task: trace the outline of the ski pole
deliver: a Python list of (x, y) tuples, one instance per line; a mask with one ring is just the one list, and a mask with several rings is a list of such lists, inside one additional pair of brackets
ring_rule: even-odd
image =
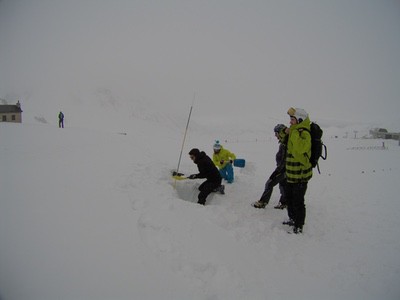
[(193, 104), (190, 108), (190, 110), (187, 122), (183, 140), (180, 154), (178, 162), (178, 164), (176, 172), (178, 173), (179, 171), (180, 164), (183, 150), (186, 138), (187, 133), (190, 120), (193, 106)]

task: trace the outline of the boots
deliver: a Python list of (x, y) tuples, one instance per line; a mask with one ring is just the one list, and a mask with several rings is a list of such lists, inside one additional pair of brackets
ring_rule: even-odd
[(296, 234), (301, 234), (303, 231), (302, 227), (294, 227), (293, 229), (293, 233)]
[(273, 207), (276, 209), (284, 209), (288, 206), (286, 205), (281, 203), (277, 203), (279, 204)]
[(259, 200), (260, 201), (255, 202), (251, 205), (253, 205), (253, 207), (262, 209), (266, 207), (267, 203), (263, 202)]
[(282, 223), (283, 225), (294, 226), (295, 222), (294, 224), (294, 220), (290, 219), (286, 221), (283, 221)]
[(224, 189), (225, 191), (225, 186), (223, 185), (221, 185), (215, 189), (214, 192), (219, 192), (221, 194), (225, 194)]

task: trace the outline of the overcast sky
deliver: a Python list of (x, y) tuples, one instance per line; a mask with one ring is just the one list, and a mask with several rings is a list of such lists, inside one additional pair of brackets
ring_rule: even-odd
[(284, 118), (288, 107), (302, 107), (310, 113), (311, 118), (334, 119), (353, 121), (383, 121), (400, 122), (400, 1), (396, 0), (258, 0), (185, 1), (173, 0), (114, 0), (0, 0), (0, 99), (10, 94), (23, 95), (28, 91), (47, 90), (56, 95), (84, 89), (107, 88), (127, 99), (139, 98), (158, 103), (160, 107), (182, 105), (189, 105), (196, 94), (195, 106), (198, 113), (203, 114), (208, 110), (217, 117), (221, 115), (234, 117), (245, 116)]

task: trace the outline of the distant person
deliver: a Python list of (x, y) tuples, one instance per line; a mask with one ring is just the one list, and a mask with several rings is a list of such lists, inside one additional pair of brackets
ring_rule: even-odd
[(64, 115), (62, 111), (60, 111), (58, 116), (59, 120), (59, 128), (64, 128)]
[(229, 184), (233, 183), (234, 179), (233, 162), (236, 158), (235, 154), (224, 148), (217, 140), (213, 146), (213, 161), (214, 163), (217, 167), (218, 168), (222, 178), (226, 180)]
[(306, 215), (305, 198), (308, 182), (312, 177), (312, 166), (310, 162), (311, 152), (311, 147), (310, 120), (308, 114), (304, 109), (298, 108), (291, 108), (287, 111), (290, 117), (290, 127), (286, 131), (289, 135), (288, 139), (286, 159), (286, 178), (287, 182), (286, 189), (286, 196), (288, 208), (289, 221), (283, 223), (285, 224), (293, 226), (293, 233), (297, 234), (302, 233)]
[(206, 180), (199, 186), (198, 203), (205, 206), (207, 196), (213, 192), (219, 192), (224, 195), (224, 187), (225, 186), (221, 185), (222, 179), (218, 170), (214, 164), (209, 156), (207, 156), (205, 152), (198, 149), (194, 148), (189, 153), (191, 160), (197, 165), (199, 172), (198, 174), (193, 174), (188, 177), (189, 179), (206, 178)]
[(285, 175), (285, 163), (287, 143), (288, 135), (286, 132), (287, 127), (283, 124), (279, 124), (274, 127), (274, 131), (275, 135), (278, 140), (279, 144), (279, 149), (276, 155), (276, 167), (265, 184), (265, 188), (263, 193), (259, 201), (253, 203), (253, 206), (257, 208), (264, 208), (268, 204), (272, 194), (274, 186), (279, 185), (281, 195), (278, 206), (273, 207), (277, 209), (282, 209), (286, 208), (285, 187), (286, 182)]

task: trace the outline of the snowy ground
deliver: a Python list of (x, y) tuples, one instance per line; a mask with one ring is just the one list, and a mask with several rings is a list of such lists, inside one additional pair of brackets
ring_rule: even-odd
[(210, 154), (213, 141), (217, 138), (229, 149), (248, 162), (244, 169), (235, 168), (236, 182), (226, 186), (226, 195), (214, 195), (209, 198), (205, 207), (196, 204), (198, 180), (173, 181), (168, 173), (177, 166), (185, 122), (184, 114), (179, 124), (167, 120), (131, 117), (131, 126), (121, 130), (67, 125), (66, 129), (58, 129), (54, 123), (43, 124), (29, 120), (23, 124), (0, 124), (0, 300), (67, 299), (378, 299), (400, 299), (400, 259), (398, 180), (400, 173), (400, 147), (396, 141), (385, 141), (386, 150), (379, 149), (383, 140), (343, 138), (345, 129), (325, 128), (325, 139), (329, 152), (328, 160), (321, 162), (322, 175), (315, 172), (306, 195), (307, 213), (306, 224), (302, 235), (287, 234), (287, 228), (280, 223), (286, 219), (286, 212), (273, 209), (279, 198), (278, 188), (274, 192), (270, 204), (265, 210), (258, 210), (249, 205), (260, 198), (265, 181), (273, 170), (277, 144), (272, 135), (273, 121), (266, 124), (264, 132), (252, 130), (251, 123), (241, 124), (241, 132), (212, 133), (214, 129), (204, 120), (197, 120), (197, 126), (190, 127), (179, 171), (189, 174), (198, 172), (186, 153), (195, 146)]

